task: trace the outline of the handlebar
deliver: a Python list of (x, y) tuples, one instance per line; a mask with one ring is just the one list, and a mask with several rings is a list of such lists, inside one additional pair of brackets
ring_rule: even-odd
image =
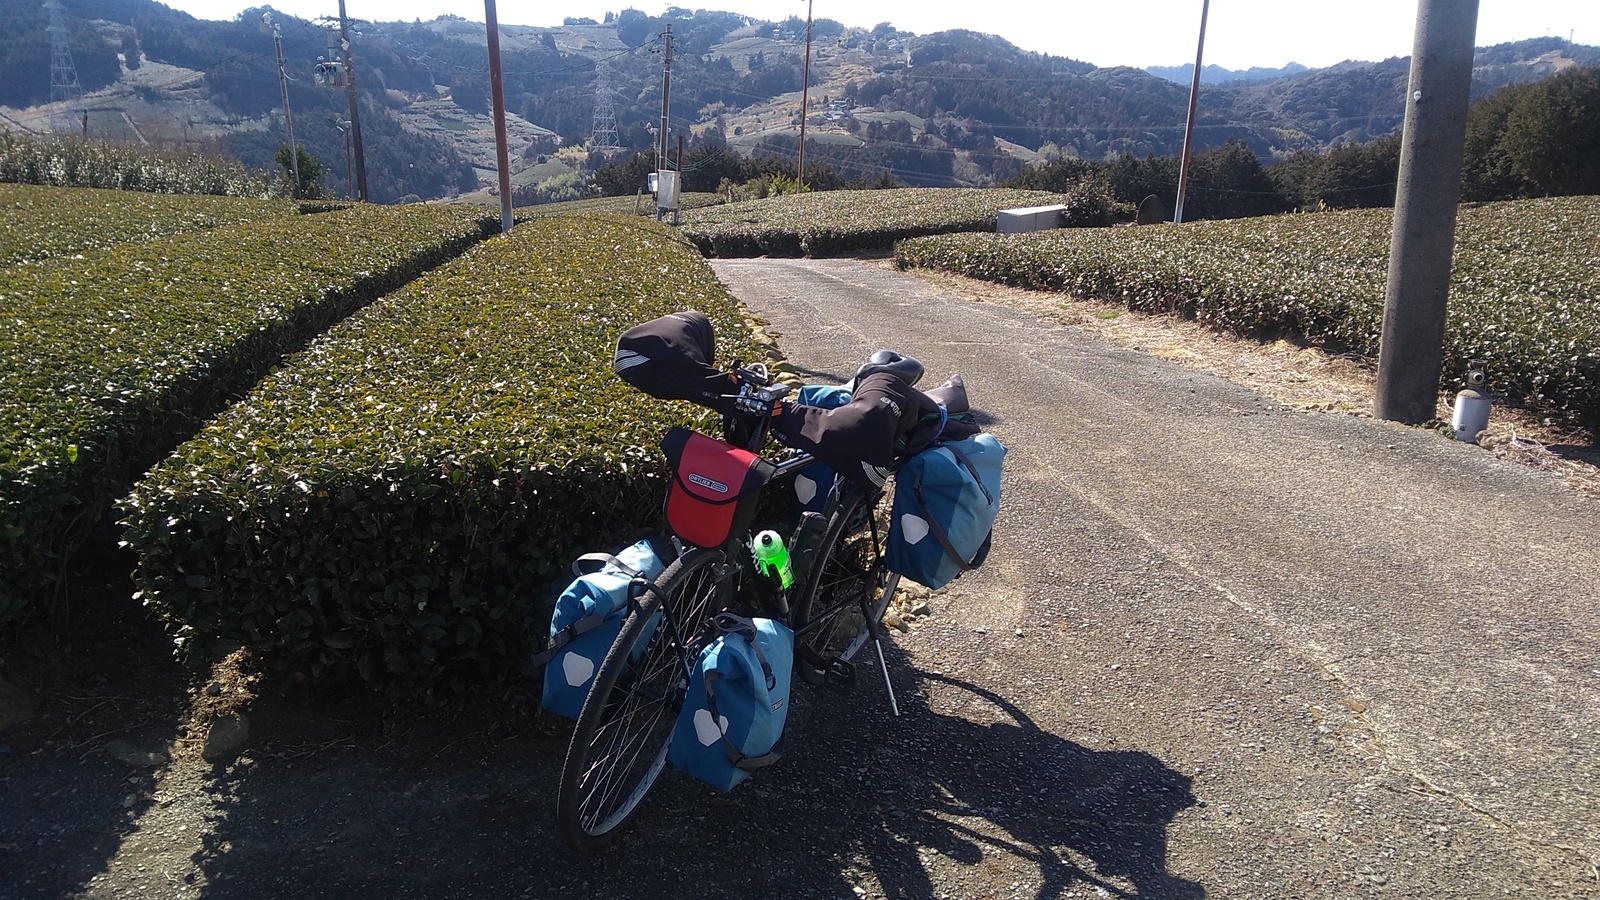
[(732, 371), (740, 383), (739, 394), (731, 396), (739, 413), (764, 416), (770, 414), (775, 404), (792, 392), (790, 386), (772, 378), (763, 364), (758, 363), (747, 367), (736, 365)]

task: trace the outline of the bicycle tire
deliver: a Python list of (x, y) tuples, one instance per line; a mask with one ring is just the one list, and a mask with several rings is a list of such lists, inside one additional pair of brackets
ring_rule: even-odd
[[(796, 670), (805, 681), (815, 684), (822, 682), (829, 664), (838, 659), (850, 661), (870, 637), (869, 622), (881, 621), (899, 578), (887, 571), (879, 543), (885, 531), (873, 525), (886, 499), (882, 493), (844, 500), (833, 512), (815, 551), (817, 563), (812, 567), (798, 601), (792, 605), (790, 620), (796, 635)], [(861, 601), (866, 596), (866, 615)]]
[[(693, 662), (707, 633), (707, 624), (717, 610), (725, 581), (719, 570), (725, 557), (719, 551), (693, 550), (669, 565), (630, 613), (597, 672), (578, 719), (563, 765), (557, 808), (559, 829), (564, 841), (577, 850), (594, 850), (614, 837), (633, 814), (665, 768), (668, 747), (687, 685), (687, 665)], [(659, 616), (664, 602), (667, 616)]]

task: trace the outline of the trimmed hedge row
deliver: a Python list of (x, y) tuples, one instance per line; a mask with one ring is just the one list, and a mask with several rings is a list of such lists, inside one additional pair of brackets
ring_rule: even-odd
[(85, 540), (142, 471), (292, 351), (339, 319), (480, 241), (494, 224), (480, 212), (428, 207), (363, 207), (159, 239), (0, 270), (0, 600), (0, 622), (53, 606), (57, 581), (77, 544)]
[(54, 136), (47, 137), (0, 133), (0, 182), (177, 194), (205, 194), (263, 198), (287, 198), (291, 192), (288, 180), (270, 171), (248, 169), (238, 162), (192, 152), (162, 152), (127, 144)]
[[(1361, 210), (1187, 224), (1181, 227), (1119, 228), (1009, 236), (965, 235), (910, 240), (896, 246), (899, 267), (927, 267), (1033, 289), (1052, 290), (1150, 312), (1178, 312), (1217, 328), (1251, 335), (1292, 337), (1313, 345), (1376, 356), (1381, 333), (1392, 210)], [(1600, 428), (1600, 243), (1600, 197), (1572, 197), (1484, 204), (1459, 211), (1441, 387), (1456, 385), (1468, 359), (1490, 359), (1491, 387), (1498, 393), (1591, 429)]]
[(116, 244), (211, 229), (227, 225), (291, 217), (300, 211), (292, 202), (200, 195), (171, 195), (84, 188), (66, 188), (0, 183), (0, 266), (83, 252)]
[(333, 328), (151, 472), (126, 502), (127, 540), (139, 553), (137, 580), (143, 599), (167, 624), (192, 662), (220, 646), (246, 644), (281, 671), (321, 680), (355, 678), (393, 694), (459, 690), (508, 671), (526, 649), (527, 611), (581, 552), (620, 544), (625, 533), (657, 523), (665, 486), (657, 441), (672, 424), (709, 423), (708, 414), (688, 404), (652, 401), (612, 375), (611, 359), (620, 331), (648, 318), (691, 307), (712, 317), (724, 354), (755, 358), (742, 312), (697, 254), (669, 228), (631, 218), (593, 217), (536, 220), (495, 238)]
[[(654, 217), (656, 213), (655, 199), (651, 194), (631, 195), (592, 197), (584, 199), (520, 206), (515, 210), (519, 219), (599, 213), (649, 216)], [(718, 205), (724, 202), (724, 197), (714, 192), (681, 192), (680, 203), (683, 211)]]
[(788, 195), (683, 212), (682, 231), (708, 257), (786, 256), (821, 256), (887, 248), (903, 238), (959, 232), (994, 231), (999, 210), (1060, 204), (1066, 205), (1065, 226), (1110, 225), (1111, 198), (1089, 184), (1071, 194), (1002, 189), (905, 188), (901, 189), (821, 192)]

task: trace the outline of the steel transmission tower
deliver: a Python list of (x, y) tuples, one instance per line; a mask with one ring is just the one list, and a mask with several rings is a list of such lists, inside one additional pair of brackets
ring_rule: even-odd
[(84, 92), (78, 77), (69, 44), (69, 32), (65, 22), (65, 12), (59, 0), (46, 0), (43, 6), (49, 17), (48, 32), (51, 38), (51, 105), (56, 107), (52, 114), (53, 125), (52, 130), (59, 132), (66, 130), (60, 126), (65, 122), (70, 129), (72, 106), (76, 104), (81, 107)]
[(611, 89), (608, 68), (602, 67), (597, 70), (594, 110), (591, 131), (591, 149), (607, 154), (622, 150), (616, 124), (614, 101), (615, 92)]

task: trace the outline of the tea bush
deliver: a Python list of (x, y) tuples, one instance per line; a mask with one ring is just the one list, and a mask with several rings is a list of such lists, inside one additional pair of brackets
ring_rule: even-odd
[(1064, 224), (1069, 227), (1109, 225), (1112, 213), (1111, 199), (1101, 188), (1087, 184), (1071, 195), (1008, 189), (907, 188), (880, 190), (836, 191), (793, 194), (687, 211), (682, 214), (682, 230), (707, 257), (786, 256), (821, 256), (887, 248), (902, 238), (958, 232), (994, 231), (999, 210), (1065, 204)]
[(0, 182), (67, 187), (100, 188), (174, 194), (209, 194), (260, 198), (287, 197), (291, 191), (288, 181), (271, 172), (248, 169), (238, 162), (188, 151), (163, 152), (126, 144), (57, 137), (41, 137), (0, 133)]
[(334, 322), (482, 239), (493, 221), (476, 212), (430, 207), (362, 207), (118, 245), (80, 255), (0, 268), (0, 622), (51, 607), (59, 577), (73, 553), (145, 468), (197, 430), (199, 423), (256, 382), (273, 365)]
[(620, 545), (626, 532), (656, 523), (665, 490), (657, 441), (670, 425), (708, 422), (696, 406), (651, 400), (614, 377), (610, 362), (620, 332), (643, 320), (691, 307), (709, 314), (728, 355), (754, 358), (741, 310), (690, 246), (668, 228), (629, 216), (538, 219), (499, 236), (334, 327), (148, 474), (126, 502), (127, 541), (139, 552), (138, 582), (142, 596), (179, 638), (187, 658), (202, 661), (216, 644), (246, 644), (279, 670), (322, 680), (357, 679), (395, 695), (458, 690), (508, 671), (526, 648), (525, 636), (549, 625), (526, 616), (538, 589), (568, 580), (567, 567), (577, 553)]
[[(1359, 210), (1155, 227), (1062, 231), (1023, 235), (957, 235), (904, 241), (895, 248), (898, 266), (929, 267), (1027, 288), (1057, 291), (1146, 311), (1181, 313), (1218, 328), (1252, 335), (1292, 337), (1310, 344), (1376, 356), (1381, 333), (1392, 211)], [(1454, 385), (1469, 358), (1489, 359), (1493, 390), (1506, 397), (1592, 429), (1600, 428), (1600, 243), (1600, 197), (1572, 197), (1484, 204), (1459, 211), (1441, 386)]]
[(0, 266), (83, 252), (105, 246), (215, 228), (227, 225), (289, 217), (299, 212), (294, 203), (207, 195), (176, 195), (94, 189), (0, 184)]

